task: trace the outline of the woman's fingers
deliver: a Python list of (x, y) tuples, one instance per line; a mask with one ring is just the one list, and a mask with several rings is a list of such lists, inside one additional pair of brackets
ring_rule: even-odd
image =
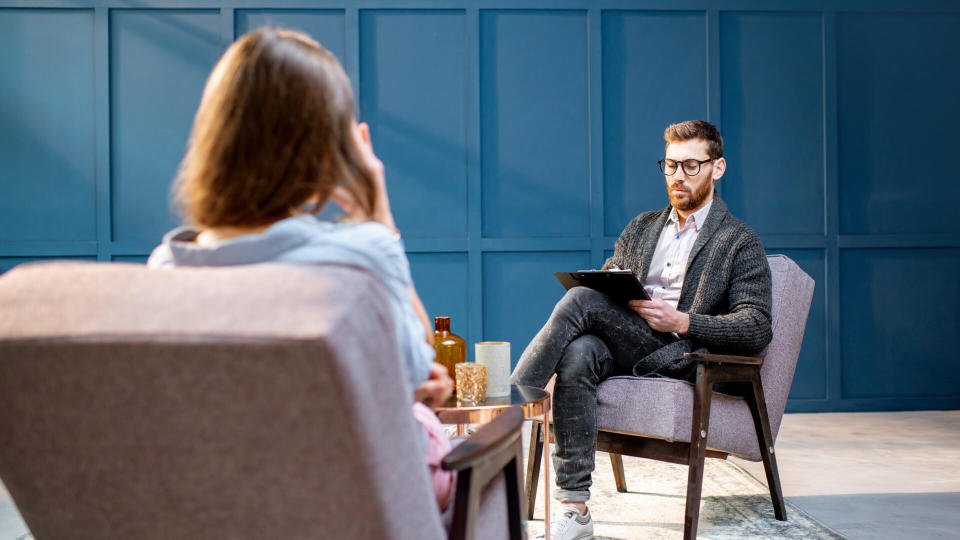
[(372, 141), (369, 126), (362, 122), (357, 124), (353, 132), (355, 143), (358, 147), (367, 168), (373, 175), (377, 184), (373, 212), (370, 218), (385, 225), (396, 232), (396, 225), (390, 207), (384, 174), (384, 166), (382, 162), (375, 154), (372, 147)]
[(370, 132), (369, 125), (365, 122), (359, 122), (358, 127), (362, 141), (365, 142), (367, 147), (372, 150), (372, 142), (370, 136)]
[(378, 176), (378, 180), (383, 180), (383, 164), (376, 155), (373, 150), (369, 126), (364, 121), (357, 125), (356, 134), (357, 132), (358, 145), (369, 168)]

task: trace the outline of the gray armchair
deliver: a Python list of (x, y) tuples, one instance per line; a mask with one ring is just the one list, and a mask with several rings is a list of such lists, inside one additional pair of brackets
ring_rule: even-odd
[[(598, 450), (610, 452), (618, 492), (627, 491), (621, 455), (644, 457), (689, 466), (684, 532), (684, 539), (695, 539), (698, 522), (705, 456), (724, 459), (731, 454), (752, 461), (763, 461), (776, 519), (785, 520), (786, 514), (774, 452), (774, 444), (781, 422), (799, 354), (814, 287), (814, 281), (790, 259), (782, 255), (767, 256), (772, 274), (772, 317), (773, 339), (759, 358), (708, 354), (692, 354), (687, 356), (698, 361), (696, 384), (671, 379), (622, 376), (608, 378), (598, 387)], [(542, 424), (535, 423), (531, 438), (531, 453), (527, 477), (529, 502), (536, 496), (537, 466), (543, 443)], [(725, 383), (737, 396), (714, 392), (715, 383)]]
[[(439, 539), (448, 537), (430, 486), (399, 353), (382, 285), (364, 271), (342, 266), (257, 265), (241, 267), (156, 270), (129, 264), (58, 263), (21, 266), (0, 278), (0, 474), (35, 538), (276, 538)], [(484, 428), (450, 455), (443, 465), (486, 483), (455, 499), (453, 537), (522, 538), (518, 420), (514, 413)]]

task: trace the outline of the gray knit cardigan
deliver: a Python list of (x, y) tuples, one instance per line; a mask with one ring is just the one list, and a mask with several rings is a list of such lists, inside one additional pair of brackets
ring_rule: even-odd
[[(716, 195), (707, 218), (691, 250), (677, 308), (690, 314), (689, 330), (683, 339), (669, 344), (639, 360), (632, 371), (639, 376), (657, 374), (673, 378), (692, 380), (695, 376), (696, 364), (681, 358), (685, 352), (708, 352), (734, 354), (757, 354), (771, 341), (771, 276), (764, 249), (757, 234), (745, 223), (733, 217), (722, 200)], [(631, 268), (641, 282), (645, 282), (660, 234), (667, 222), (671, 210), (669, 206), (663, 210), (641, 213), (627, 225), (616, 242), (614, 255), (603, 264), (605, 269), (614, 264), (621, 268)]]

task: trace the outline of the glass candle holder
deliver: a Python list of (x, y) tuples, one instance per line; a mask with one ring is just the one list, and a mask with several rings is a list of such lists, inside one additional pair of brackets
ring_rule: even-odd
[(486, 399), (487, 387), (487, 367), (481, 364), (464, 362), (455, 365), (456, 392), (458, 401), (473, 403), (481, 402)]

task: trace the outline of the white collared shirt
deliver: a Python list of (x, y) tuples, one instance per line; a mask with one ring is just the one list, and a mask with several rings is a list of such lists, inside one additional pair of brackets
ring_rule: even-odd
[(673, 208), (659, 238), (646, 279), (645, 288), (652, 298), (661, 298), (676, 308), (678, 304), (685, 275), (688, 258), (697, 237), (705, 222), (713, 201), (712, 199), (687, 218), (684, 227), (680, 230), (678, 212)]

